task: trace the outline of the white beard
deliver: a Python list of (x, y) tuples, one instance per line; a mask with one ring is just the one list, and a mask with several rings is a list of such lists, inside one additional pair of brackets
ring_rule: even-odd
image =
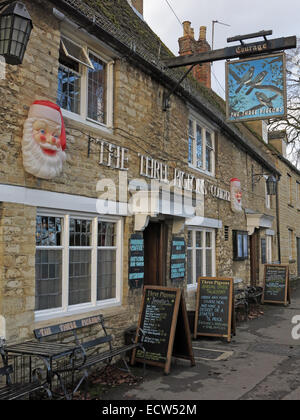
[(36, 120), (36, 118), (28, 118), (25, 123), (24, 127), (22, 144), (23, 160), (23, 164), (26, 171), (31, 174), (39, 178), (48, 179), (52, 179), (61, 174), (63, 168), (63, 164), (66, 159), (66, 155), (64, 151), (56, 149), (52, 145), (52, 149), (57, 151), (56, 155), (47, 155), (42, 151), (40, 146), (33, 137), (33, 124)]

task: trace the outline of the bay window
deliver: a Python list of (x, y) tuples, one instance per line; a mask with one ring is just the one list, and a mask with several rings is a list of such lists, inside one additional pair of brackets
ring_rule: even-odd
[(98, 216), (73, 216), (68, 214), (58, 215), (38, 214), (36, 222), (36, 319), (43, 319), (50, 318), (57, 314), (77, 313), (99, 307), (119, 304), (121, 293), (120, 289), (121, 279), (121, 236), (122, 228), (120, 219), (112, 220), (104, 220)]

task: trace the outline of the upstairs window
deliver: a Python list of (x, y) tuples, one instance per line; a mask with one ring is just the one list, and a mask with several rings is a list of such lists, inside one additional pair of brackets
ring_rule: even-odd
[(77, 120), (88, 121), (110, 127), (112, 126), (112, 102), (113, 94), (112, 61), (99, 55), (94, 51), (90, 50), (87, 45), (78, 43), (64, 36), (61, 37), (58, 76), (58, 87), (57, 104), (64, 110), (68, 112), (70, 117), (75, 116)]
[(188, 133), (188, 162), (191, 166), (195, 168), (203, 171), (211, 175), (214, 175), (215, 169), (215, 139), (214, 132), (208, 129), (201, 123), (192, 117), (191, 116), (189, 120)]
[(248, 259), (248, 233), (245, 231), (233, 231), (233, 258), (235, 261), (239, 261)]

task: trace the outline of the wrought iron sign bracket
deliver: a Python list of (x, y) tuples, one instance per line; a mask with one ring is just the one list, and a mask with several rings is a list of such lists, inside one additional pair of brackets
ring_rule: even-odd
[(194, 64), (190, 66), (190, 67), (184, 74), (173, 89), (172, 90), (168, 92), (164, 91), (163, 96), (163, 111), (166, 112), (170, 107), (170, 97), (172, 96), (183, 81), (188, 75), (192, 70), (196, 64)]

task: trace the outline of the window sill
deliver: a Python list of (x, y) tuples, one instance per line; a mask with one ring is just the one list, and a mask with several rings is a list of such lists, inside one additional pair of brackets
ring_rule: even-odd
[(198, 168), (193, 165), (189, 163), (188, 164), (189, 168), (198, 172), (207, 176), (212, 177), (210, 178), (215, 178), (215, 174), (213, 172), (209, 172), (209, 171)]
[(71, 128), (73, 128), (81, 130), (85, 130), (87, 129), (95, 135), (111, 134), (112, 136), (113, 132), (113, 131), (112, 127), (110, 127), (100, 124), (101, 123), (98, 124), (94, 122), (87, 119), (82, 118), (81, 116), (71, 112), (64, 110), (62, 110), (62, 114), (67, 123), (71, 124)]
[(106, 309), (113, 308), (121, 306), (121, 302), (116, 299), (109, 299), (109, 300), (97, 303), (95, 306), (90, 303), (79, 305), (74, 305), (73, 307), (69, 307), (66, 311), (61, 308), (51, 310), (35, 311), (35, 322), (39, 322), (56, 319), (57, 318), (61, 319), (70, 316), (76, 315), (85, 314), (89, 312), (94, 312), (101, 309), (101, 310)]

